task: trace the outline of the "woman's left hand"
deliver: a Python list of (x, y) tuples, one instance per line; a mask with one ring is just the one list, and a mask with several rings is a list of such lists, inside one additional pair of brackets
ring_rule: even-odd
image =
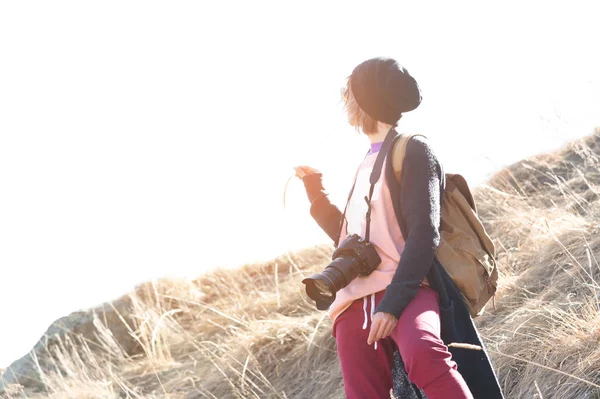
[(378, 312), (373, 315), (373, 317), (367, 343), (370, 345), (375, 342), (381, 339), (388, 337), (391, 333), (395, 327), (397, 323), (396, 317), (391, 314), (383, 312)]

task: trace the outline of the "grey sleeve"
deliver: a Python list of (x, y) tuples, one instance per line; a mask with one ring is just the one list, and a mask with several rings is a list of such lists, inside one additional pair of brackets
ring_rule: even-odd
[(402, 172), (402, 182), (400, 192), (400, 208), (406, 231), (405, 246), (397, 269), (390, 284), (386, 288), (384, 296), (376, 310), (389, 313), (399, 318), (405, 308), (416, 295), (420, 285), (430, 270), (440, 239), (439, 228), (440, 222), (442, 169), (437, 158), (430, 147), (422, 137), (413, 137), (408, 145)]

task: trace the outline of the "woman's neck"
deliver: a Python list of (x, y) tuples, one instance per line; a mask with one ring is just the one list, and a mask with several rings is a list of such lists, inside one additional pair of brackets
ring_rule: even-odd
[(392, 125), (387, 124), (380, 122), (379, 121), (377, 132), (372, 134), (368, 134), (367, 136), (372, 144), (375, 143), (383, 142), (384, 141), (387, 134), (392, 127)]

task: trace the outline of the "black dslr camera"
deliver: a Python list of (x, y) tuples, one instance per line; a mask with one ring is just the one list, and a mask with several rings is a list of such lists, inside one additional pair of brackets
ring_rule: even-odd
[(318, 310), (324, 310), (328, 309), (335, 299), (337, 291), (348, 285), (352, 280), (358, 276), (364, 276), (368, 275), (380, 265), (381, 259), (372, 243), (368, 242), (356, 234), (351, 234), (343, 241), (333, 253), (332, 257), (333, 261), (320, 273), (314, 274), (309, 277), (302, 280), (305, 285), (307, 295), (316, 302), (316, 306)]

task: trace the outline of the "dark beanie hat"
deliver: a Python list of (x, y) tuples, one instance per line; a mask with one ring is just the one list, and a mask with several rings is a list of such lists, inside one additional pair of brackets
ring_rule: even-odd
[(390, 58), (378, 57), (363, 62), (354, 69), (350, 78), (351, 89), (354, 97), (361, 109), (370, 117), (388, 124), (395, 125), (404, 112), (416, 109), (422, 100), (420, 90), (414, 78), (409, 74), (407, 70), (396, 61)]

